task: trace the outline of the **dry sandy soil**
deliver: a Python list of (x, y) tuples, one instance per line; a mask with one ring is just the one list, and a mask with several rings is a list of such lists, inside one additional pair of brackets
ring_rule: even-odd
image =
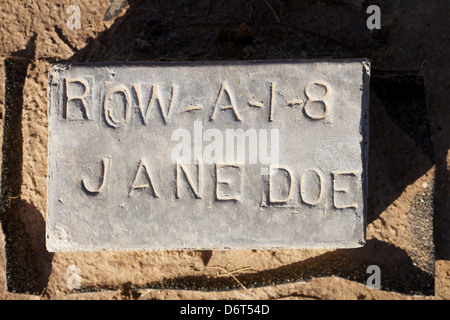
[[(450, 119), (448, 111), (449, 91), (449, 2), (436, 0), (364, 1), (360, 0), (284, 1), (280, 0), (204, 1), (131, 1), (116, 14), (108, 10), (109, 21), (103, 21), (109, 1), (65, 0), (4, 0), (0, 8), (0, 92), (2, 157), (0, 255), (0, 299), (448, 299), (450, 295)], [(216, 60), (340, 58), (357, 58), (366, 57), (372, 60), (370, 116), (369, 191), (367, 225), (367, 243), (363, 248), (340, 250), (258, 250), (48, 253), (45, 248), (47, 146), (47, 71), (53, 62)], [(381, 7), (382, 29), (370, 31), (366, 26), (366, 9), (372, 3)], [(381, 290), (366, 287), (368, 265), (378, 265), (381, 270)], [(69, 29), (67, 8), (74, 4), (80, 7), (81, 29)], [(75, 264), (80, 270), (81, 289), (77, 290), (68, 288), (68, 268)]]

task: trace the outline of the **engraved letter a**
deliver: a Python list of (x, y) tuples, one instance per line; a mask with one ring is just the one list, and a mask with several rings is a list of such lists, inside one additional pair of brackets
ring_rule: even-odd
[(229, 104), (220, 107), (221, 110), (225, 110), (232, 109), (235, 115), (237, 121), (241, 121), (241, 118), (237, 110), (234, 101), (233, 103), (232, 95), (231, 95), (226, 83), (222, 83), (218, 96), (214, 105), (212, 114), (210, 118), (210, 120), (215, 120), (215, 114), (222, 96), (226, 94), (228, 96)]
[[(148, 165), (144, 159), (141, 159), (140, 163), (133, 181), (131, 189), (129, 193), (129, 197), (133, 196), (135, 190), (151, 188), (153, 192), (154, 196), (154, 197), (159, 198), (159, 196), (156, 188), (152, 180), (150, 173), (148, 169)], [(140, 173), (142, 170), (146, 172), (145, 173), (146, 179), (148, 183), (140, 184), (136, 184), (139, 179)]]

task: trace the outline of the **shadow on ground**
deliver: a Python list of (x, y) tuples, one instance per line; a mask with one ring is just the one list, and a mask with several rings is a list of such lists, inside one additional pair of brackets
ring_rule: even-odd
[[(51, 263), (53, 254), (48, 252), (45, 248), (45, 222), (42, 214), (32, 205), (20, 199), (22, 183), (23, 146), (22, 123), (23, 97), (23, 90), (29, 64), (34, 57), (36, 34), (29, 41), (25, 49), (15, 53), (9, 58), (5, 60), (5, 112), (3, 134), (0, 199), (1, 203), (0, 214), (0, 220), (5, 238), (6, 274), (8, 291), (20, 293), (26, 293), (41, 294), (47, 286), (48, 278), (51, 272)], [(26, 219), (21, 218), (26, 215)]]

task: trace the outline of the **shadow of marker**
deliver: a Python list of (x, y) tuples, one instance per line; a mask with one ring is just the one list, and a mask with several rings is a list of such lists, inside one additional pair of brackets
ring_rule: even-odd
[[(368, 279), (372, 273), (367, 273), (367, 269), (371, 264), (380, 267), (381, 285), (381, 290), (393, 291), (406, 294), (419, 294), (432, 295), (434, 291), (434, 277), (414, 265), (411, 259), (403, 249), (376, 239), (370, 239), (363, 248), (335, 250), (322, 255), (273, 269), (244, 274), (234, 273), (234, 275), (246, 288), (259, 287), (306, 280), (319, 277), (337, 276), (366, 285)], [(213, 277), (202, 274), (198, 276), (181, 277), (170, 279), (166, 279), (162, 282), (149, 283), (147, 288), (164, 289), (183, 289), (188, 283), (191, 290), (213, 291), (218, 290), (242, 289), (239, 283), (231, 277)]]
[[(36, 34), (28, 42), (26, 49), (14, 54), (18, 57), (7, 58), (4, 63), (5, 75), (5, 106), (4, 129), (2, 152), (0, 199), (1, 203), (0, 214), (0, 220), (5, 238), (6, 272), (7, 290), (11, 292), (41, 294), (46, 287), (51, 268), (52, 255), (45, 250), (45, 246), (33, 242), (27, 230), (26, 225), (21, 216), (23, 209), (28, 207), (28, 204), (20, 199), (22, 182), (23, 149), (22, 122), (23, 96), (23, 90), (29, 64), (34, 56)], [(40, 212), (31, 212), (28, 219), (41, 221), (33, 221), (40, 233), (40, 240), (45, 244), (45, 224)]]

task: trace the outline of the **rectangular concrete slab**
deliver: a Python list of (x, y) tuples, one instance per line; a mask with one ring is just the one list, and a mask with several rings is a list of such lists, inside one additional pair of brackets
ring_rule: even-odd
[(199, 62), (160, 63), (56, 64), (50, 68), (48, 102), (49, 132), (47, 225), (47, 247), (49, 251), (198, 249), (323, 248), (348, 248), (362, 246), (365, 242), (365, 217), (367, 192), (368, 112), (370, 67), (366, 59), (357, 60), (301, 61)]

